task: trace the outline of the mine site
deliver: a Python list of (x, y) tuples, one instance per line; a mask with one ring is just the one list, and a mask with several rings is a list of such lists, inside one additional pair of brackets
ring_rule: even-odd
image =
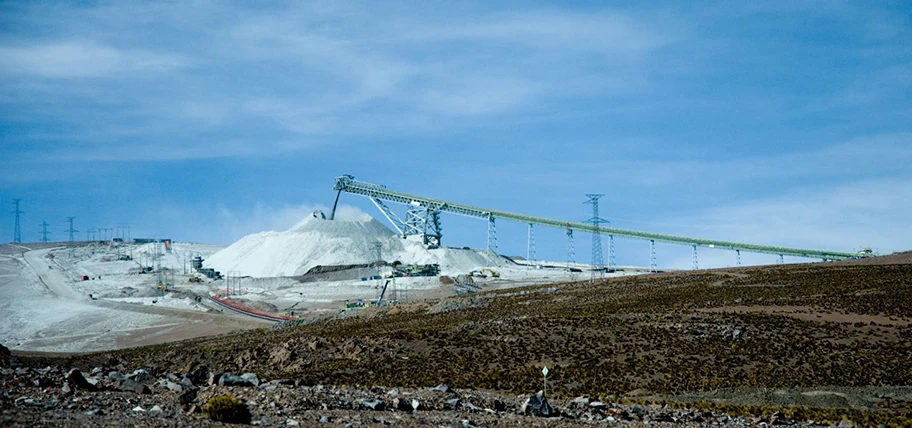
[[(369, 195), (391, 226), (363, 213), (341, 217), (317, 209), (288, 230), (253, 233), (225, 247), (160, 238), (115, 238), (77, 242), (2, 245), (3, 293), (3, 422), (18, 426), (34, 419), (50, 425), (194, 425), (207, 420), (268, 426), (328, 423), (343, 425), (629, 424), (634, 425), (764, 425), (904, 424), (909, 422), (912, 321), (912, 255), (835, 252), (705, 240), (520, 215), (408, 195), (346, 175), (335, 178), (336, 202), (341, 194)], [(443, 247), (439, 216), (447, 211), (482, 217), (492, 228), (497, 219), (529, 222), (529, 249), (534, 225), (578, 228), (599, 237), (664, 240), (697, 247), (728, 248), (740, 257), (742, 251), (822, 258), (823, 262), (685, 270), (549, 261), (500, 254), (494, 248)], [(408, 223), (381, 201), (406, 201)]]
[[(3, 291), (10, 294), (3, 309), (10, 320), (3, 328), (3, 345), (12, 350), (80, 353), (151, 344), (228, 332), (243, 328), (267, 327), (275, 323), (300, 324), (350, 316), (366, 309), (435, 301), (448, 296), (550, 283), (645, 274), (657, 269), (628, 266), (594, 266), (573, 261), (551, 262), (498, 255), (495, 248), (440, 247), (441, 234), (413, 221), (409, 235), (399, 218), (388, 227), (363, 212), (346, 219), (317, 210), (286, 231), (265, 231), (245, 236), (227, 247), (174, 241), (170, 239), (114, 237), (98, 241), (101, 231), (91, 232), (85, 242), (7, 244), (3, 260), (6, 282)], [(407, 216), (424, 219), (441, 213), (415, 204)], [(344, 175), (337, 186), (360, 185)], [(24, 298), (40, 304), (15, 303)], [(125, 230), (111, 234), (125, 236)]]
[(427, 2), (162, 0), (0, 0), (0, 428), (11, 427), (745, 427), (912, 427), (912, 11), (909, 0), (533, 2)]

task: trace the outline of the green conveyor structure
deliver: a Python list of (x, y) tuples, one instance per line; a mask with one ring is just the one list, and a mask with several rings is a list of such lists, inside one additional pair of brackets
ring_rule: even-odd
[(553, 219), (472, 206), (393, 191), (384, 186), (355, 180), (352, 175), (344, 175), (336, 178), (334, 189), (361, 196), (413, 206), (420, 206), (428, 209), (485, 219), (503, 219), (522, 223), (590, 233), (597, 231), (601, 234), (666, 243), (737, 251), (809, 258), (817, 258), (825, 260), (840, 260), (858, 256), (858, 254), (834, 251), (795, 248), (696, 238), (601, 226), (591, 224)]

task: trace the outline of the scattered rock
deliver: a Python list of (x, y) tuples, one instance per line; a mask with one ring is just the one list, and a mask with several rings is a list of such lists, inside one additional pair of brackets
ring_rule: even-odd
[(196, 390), (190, 390), (185, 392), (179, 396), (178, 400), (181, 405), (188, 405), (194, 402), (197, 398), (197, 394)]
[(392, 401), (397, 410), (405, 412), (414, 412), (415, 408), (412, 403), (404, 399), (396, 398)]
[(163, 411), (163, 409), (158, 405), (154, 405), (149, 411), (149, 412), (156, 413), (162, 413)]
[(19, 397), (13, 402), (17, 406), (28, 406), (39, 407), (44, 405), (44, 402), (34, 399), (30, 397)]
[(255, 374), (247, 373), (241, 376), (236, 376), (230, 373), (226, 373), (221, 375), (218, 381), (218, 386), (233, 386), (254, 387), (259, 385), (259, 381)]
[(218, 385), (220, 380), (223, 375), (222, 373), (218, 372), (210, 372), (207, 384), (211, 386), (213, 386)]
[(245, 373), (240, 376), (240, 377), (246, 380), (254, 386), (259, 386), (260, 384), (260, 380), (256, 374), (252, 373)]
[(608, 407), (609, 406), (605, 403), (600, 401), (596, 401), (589, 403), (589, 407), (593, 409), (603, 409)]
[(32, 382), (36, 387), (43, 388), (54, 386), (55, 386), (55, 382), (44, 376), (39, 376), (39, 377), (33, 380)]
[(542, 417), (551, 417), (556, 415), (554, 409), (550, 406), (545, 397), (543, 391), (538, 391), (537, 393), (529, 397), (523, 404), (521, 408), (521, 414), (529, 414)]
[(11, 351), (3, 345), (0, 345), (0, 367), (10, 367), (11, 363)]
[(194, 385), (204, 384), (208, 380), (209, 372), (208, 367), (201, 365), (192, 368), (192, 370), (186, 371), (184, 373), (185, 378), (190, 379)]
[(149, 372), (144, 369), (137, 369), (130, 374), (126, 376), (129, 379), (133, 380), (137, 382), (143, 382), (149, 378), (150, 376)]
[(137, 394), (150, 394), (152, 393), (151, 389), (147, 386), (139, 382), (129, 379), (125, 379), (121, 381), (117, 388), (118, 390), (128, 392), (133, 392)]
[(88, 391), (93, 391), (97, 390), (96, 384), (90, 383), (83, 375), (79, 369), (71, 369), (67, 374), (65, 379), (70, 386), (76, 389), (80, 389)]
[(444, 384), (441, 384), (437, 386), (430, 389), (433, 391), (441, 392), (443, 393), (447, 393), (451, 391), (451, 390), (448, 386)]
[(475, 412), (483, 411), (483, 409), (469, 402), (463, 402), (462, 405), (463, 408), (470, 411)]
[(507, 410), (507, 406), (504, 402), (499, 399), (495, 398), (495, 399), (489, 401), (488, 403), (488, 407), (497, 412), (502, 412)]
[(385, 410), (385, 403), (381, 400), (362, 400), (360, 404), (364, 407), (373, 410), (377, 411), (381, 411)]
[(575, 398), (572, 402), (572, 404), (578, 407), (589, 407), (591, 402), (591, 398), (584, 396), (583, 396)]

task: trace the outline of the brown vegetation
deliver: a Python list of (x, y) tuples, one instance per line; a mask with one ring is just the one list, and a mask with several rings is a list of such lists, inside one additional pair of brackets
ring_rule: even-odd
[[(675, 273), (606, 280), (596, 284), (578, 283), (504, 290), (444, 301), (431, 312), (422, 307), (390, 313), (359, 316), (270, 332), (261, 331), (162, 345), (74, 359), (75, 364), (91, 364), (95, 359), (113, 356), (133, 364), (176, 370), (191, 360), (225, 371), (253, 371), (268, 378), (293, 378), (309, 384), (428, 386), (445, 383), (455, 387), (529, 393), (540, 388), (542, 364), (550, 367), (549, 393), (564, 398), (585, 395), (610, 399), (638, 389), (666, 395), (720, 389), (792, 388), (826, 386), (867, 387), (912, 385), (912, 264), (873, 264), (867, 260), (864, 264), (818, 264)], [(859, 421), (912, 418), (910, 402), (895, 402), (863, 411)], [(805, 307), (808, 315), (797, 319), (794, 314), (748, 308)], [(810, 411), (799, 409), (787, 410), (798, 417)]]

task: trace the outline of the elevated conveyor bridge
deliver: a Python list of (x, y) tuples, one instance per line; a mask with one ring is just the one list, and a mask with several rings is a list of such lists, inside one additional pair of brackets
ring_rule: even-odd
[[(771, 254), (781, 256), (789, 256), (830, 260), (840, 260), (856, 256), (855, 253), (784, 247), (688, 237), (609, 227), (590, 224), (552, 219), (478, 207), (398, 192), (388, 189), (384, 186), (355, 180), (352, 175), (344, 175), (336, 178), (334, 187), (339, 193), (344, 192), (370, 198), (402, 236), (419, 234), (423, 231), (436, 238), (439, 244), (439, 223), (435, 213), (446, 212), (489, 220), (489, 250), (491, 246), (491, 229), (496, 218), (534, 225), (565, 229), (570, 236), (575, 231), (646, 240), (653, 244), (657, 242), (710, 248), (746, 252)], [(400, 203), (409, 207), (406, 221), (400, 220), (382, 201)], [(420, 215), (423, 210), (424, 216)]]

